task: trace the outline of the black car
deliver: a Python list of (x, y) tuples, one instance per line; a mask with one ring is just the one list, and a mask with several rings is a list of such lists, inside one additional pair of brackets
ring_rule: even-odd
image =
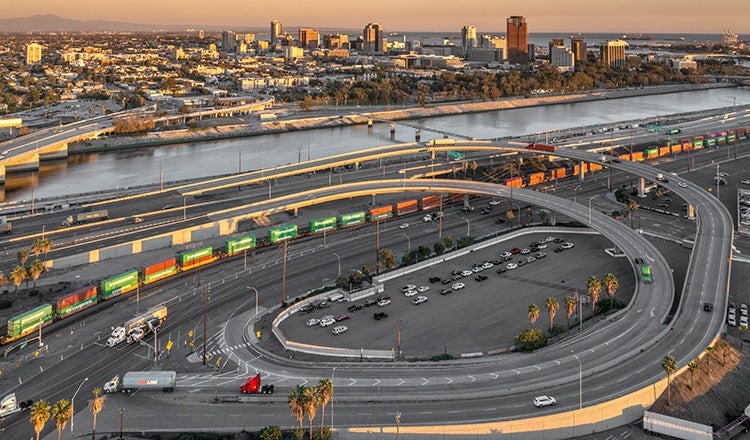
[(377, 320), (383, 319), (388, 317), (388, 314), (384, 312), (375, 312), (373, 316), (374, 319)]
[(563, 243), (565, 239), (557, 237), (559, 238), (555, 238), (554, 241), (556, 243)]
[(564, 252), (562, 251), (566, 250), (561, 247), (558, 247), (554, 249), (554, 252), (557, 253)]
[(498, 224), (502, 224), (506, 222), (506, 220), (501, 218), (499, 218), (495, 220), (495, 223)]
[(441, 284), (445, 285), (453, 283), (452, 282), (452, 280), (447, 278), (443, 280), (442, 279)]
[(299, 309), (299, 313), (301, 314), (305, 314), (313, 312), (315, 309), (312, 305), (308, 304), (303, 306)]
[(508, 269), (504, 267), (497, 270), (497, 272), (498, 274), (502, 274), (506, 272), (507, 270)]
[(707, 302), (703, 304), (703, 310), (708, 312), (712, 312), (713, 308), (713, 304)]
[(377, 304), (378, 301), (375, 299), (368, 299), (364, 304), (365, 307), (369, 307)]
[(475, 278), (476, 281), (479, 282), (486, 280), (488, 277), (485, 275), (477, 275)]
[(441, 278), (439, 277), (429, 277), (429, 282), (432, 283), (441, 282)]

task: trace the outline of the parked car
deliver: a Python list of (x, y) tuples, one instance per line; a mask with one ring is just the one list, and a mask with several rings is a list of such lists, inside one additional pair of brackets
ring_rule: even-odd
[(744, 315), (740, 317), (739, 321), (739, 325), (744, 327), (747, 328), (749, 327), (748, 322), (748, 316), (746, 315)]
[(392, 298), (388, 295), (382, 295), (377, 298), (379, 300), (377, 301), (385, 300), (389, 300)]
[(441, 278), (439, 277), (429, 277), (429, 281), (430, 283), (434, 283), (441, 282)]
[(440, 290), (440, 294), (442, 295), (446, 295), (452, 292), (452, 289), (450, 288), (444, 288)]
[(553, 407), (557, 403), (555, 398), (551, 396), (537, 396), (539, 397), (535, 397), (533, 402), (535, 406), (540, 408), (543, 407), (552, 405)]
[(489, 269), (493, 267), (495, 265), (491, 262), (485, 262), (482, 264), (482, 268), (485, 269)]
[(527, 249), (529, 248), (525, 248), (521, 250), (520, 254), (522, 255), (526, 255), (532, 252), (530, 251), (532, 250)]
[(313, 319), (308, 320), (306, 324), (308, 327), (312, 327), (320, 324), (320, 319), (316, 318), (311, 318)]
[(512, 270), (518, 267), (518, 265), (514, 263), (509, 263), (506, 265), (506, 269), (508, 270)]
[(540, 250), (545, 249), (549, 246), (548, 245), (543, 243), (544, 244), (538, 244), (540, 245), (536, 246), (537, 250)]
[(508, 269), (505, 267), (503, 267), (501, 268), (496, 271), (498, 274), (502, 274), (506, 272), (507, 272)]
[(513, 255), (510, 252), (506, 251), (502, 253), (501, 252), (500, 257), (504, 259), (507, 258), (509, 258)]
[(476, 281), (479, 282), (483, 281), (489, 278), (485, 275), (477, 275), (475, 278)]
[(418, 296), (417, 298), (413, 299), (413, 303), (416, 305), (418, 305), (427, 301), (429, 297), (425, 296)]
[(334, 318), (332, 317), (328, 318), (321, 319), (320, 324), (321, 327), (326, 327), (332, 325), (336, 322)]
[(469, 270), (465, 270), (461, 272), (462, 277), (467, 277), (472, 275), (473, 273), (473, 272)]
[(416, 286), (414, 285), (406, 285), (401, 288), (402, 292), (405, 292), (411, 290), (415, 290), (416, 288)]
[(388, 305), (391, 304), (391, 300), (389, 299), (386, 299), (378, 301), (377, 305), (380, 307), (383, 307)]
[(337, 326), (332, 329), (332, 333), (335, 335), (338, 335), (343, 333), (347, 331), (349, 327), (341, 325), (343, 326)]
[(459, 282), (452, 285), (452, 289), (455, 290), (459, 290), (464, 288), (465, 286), (465, 284)]
[(526, 257), (526, 263), (531, 263), (537, 260), (536, 259), (534, 256), (530, 256)]
[(429, 290), (429, 286), (419, 286), (417, 290), (418, 293), (422, 293), (427, 291)]
[(535, 254), (536, 259), (541, 259), (546, 257), (546, 253), (542, 252), (537, 252), (539, 253)]
[(416, 295), (417, 293), (417, 291), (415, 290), (410, 290), (404, 293), (405, 298), (406, 297), (411, 297)]
[(567, 242), (565, 243), (560, 246), (564, 249), (570, 249), (574, 247), (574, 244), (570, 242)]
[(510, 253), (512, 254), (516, 254), (521, 253), (522, 250), (519, 248), (515, 248), (511, 249)]
[(384, 312), (377, 312), (373, 314), (373, 318), (376, 320), (378, 320), (389, 317), (388, 316), (388, 314)]

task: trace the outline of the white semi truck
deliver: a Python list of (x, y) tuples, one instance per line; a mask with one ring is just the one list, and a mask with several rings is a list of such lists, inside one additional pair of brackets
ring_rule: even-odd
[(176, 375), (176, 371), (134, 371), (123, 374), (121, 381), (119, 376), (115, 376), (112, 380), (106, 383), (103, 388), (105, 393), (112, 393), (116, 392), (131, 393), (140, 390), (160, 390), (164, 392), (172, 392), (175, 386)]

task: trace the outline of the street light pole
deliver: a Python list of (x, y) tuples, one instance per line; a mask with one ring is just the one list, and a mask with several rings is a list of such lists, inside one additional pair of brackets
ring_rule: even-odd
[(397, 412), (395, 415), (396, 427), (397, 428), (396, 433), (396, 440), (399, 440), (400, 428), (400, 426), (401, 412)]
[(259, 300), (258, 302), (259, 297), (257, 289), (253, 287), (247, 286), (245, 286), (249, 289), (254, 291), (255, 293), (255, 315), (254, 322), (258, 323), (257, 322), (259, 305)]
[(582, 408), (582, 364), (580, 360), (573, 350), (571, 350), (571, 354), (572, 352), (575, 359), (576, 359), (579, 365), (579, 410), (583, 409)]
[(591, 224), (592, 220), (592, 200), (600, 195), (598, 194), (589, 198), (589, 225)]
[(123, 417), (125, 410), (124, 408), (120, 408), (119, 410), (120, 418), (120, 430), (119, 439), (122, 440), (123, 438)]
[(71, 423), (70, 429), (72, 433), (73, 432), (74, 426), (74, 404), (75, 398), (83, 385), (88, 379), (87, 377), (83, 379), (83, 380), (79, 385), (71, 400), (71, 415), (70, 419)]
[(333, 431), (334, 427), (334, 400), (335, 378), (335, 373), (336, 367), (333, 367), (331, 381), (332, 386), (331, 399), (331, 431)]
[(336, 256), (338, 264), (338, 277), (341, 277), (341, 261), (340, 256), (336, 253), (334, 251), (333, 255)]
[(470, 235), (470, 222), (468, 218), (464, 218), (464, 219), (467, 223), (467, 237), (471, 236)]
[(406, 233), (402, 234), (407, 240), (408, 247), (407, 252), (407, 254), (410, 253), (411, 247), (410, 243), (410, 239)]

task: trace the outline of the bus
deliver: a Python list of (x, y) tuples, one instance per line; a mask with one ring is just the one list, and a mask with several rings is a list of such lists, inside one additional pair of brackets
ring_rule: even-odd
[(642, 266), (641, 267), (641, 276), (642, 282), (646, 284), (650, 284), (652, 282), (652, 278), (650, 266), (646, 265)]

